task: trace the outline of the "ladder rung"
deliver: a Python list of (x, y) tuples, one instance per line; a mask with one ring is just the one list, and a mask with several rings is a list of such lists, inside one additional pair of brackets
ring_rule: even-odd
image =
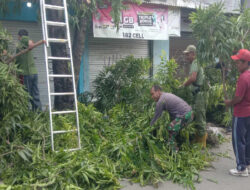
[(66, 95), (74, 95), (74, 92), (66, 92), (64, 93), (50, 93), (50, 94), (55, 96)]
[(69, 41), (66, 39), (50, 38), (48, 38), (48, 42), (50, 42), (54, 43), (52, 42), (57, 43), (65, 43)]
[(49, 77), (60, 78), (68, 78), (73, 76), (71, 75), (56, 75), (50, 74)]
[[(79, 150), (82, 148), (73, 148), (71, 149), (66, 149), (63, 151), (67, 152)], [(60, 151), (56, 151), (54, 152), (58, 152)]]
[(49, 9), (60, 10), (64, 10), (64, 7), (63, 6), (59, 6), (47, 4), (43, 5), (45, 6), (45, 8)]
[(64, 22), (58, 22), (50, 21), (46, 21), (47, 25), (54, 26), (66, 26), (66, 23)]
[(80, 148), (74, 148), (65, 150), (66, 151), (74, 151), (82, 149)]
[(76, 113), (76, 111), (57, 111), (55, 112), (50, 112), (53, 114), (63, 114), (72, 113)]
[(76, 128), (75, 130), (65, 130), (57, 131), (53, 131), (53, 134), (60, 134), (73, 132), (77, 132)]
[(47, 58), (50, 60), (72, 60), (68, 57), (55, 57), (51, 56)]

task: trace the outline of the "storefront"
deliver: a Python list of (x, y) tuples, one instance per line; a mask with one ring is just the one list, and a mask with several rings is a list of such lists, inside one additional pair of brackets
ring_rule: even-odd
[(129, 8), (121, 13), (121, 22), (119, 25), (119, 32), (112, 22), (112, 19), (109, 13), (111, 8), (107, 5), (99, 9), (97, 15), (93, 15), (93, 29), (88, 32), (87, 40), (88, 42), (85, 47), (84, 55), (82, 61), (82, 71), (80, 78), (82, 86), (80, 92), (89, 91), (93, 91), (93, 81), (104, 66), (110, 65), (127, 56), (132, 55), (137, 58), (148, 58), (153, 61), (154, 70), (156, 70), (158, 64), (160, 64), (162, 52), (166, 52), (166, 57), (169, 58), (169, 36), (180, 36), (180, 9), (175, 7), (161, 6), (163, 5), (144, 4), (140, 5), (134, 4), (128, 4)]

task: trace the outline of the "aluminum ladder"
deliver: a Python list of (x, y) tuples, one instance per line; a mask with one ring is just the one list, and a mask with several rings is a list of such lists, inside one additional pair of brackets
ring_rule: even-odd
[[(43, 38), (46, 42), (44, 45), (45, 60), (47, 77), (48, 93), (49, 107), (50, 125), (51, 139), (52, 151), (55, 151), (55, 145), (54, 140), (55, 140), (54, 136), (67, 133), (77, 133), (77, 147), (73, 147), (69, 149), (63, 149), (66, 151), (72, 151), (81, 149), (80, 133), (79, 126), (79, 121), (77, 101), (77, 97), (75, 84), (75, 80), (73, 64), (71, 44), (69, 24), (68, 19), (68, 15), (67, 4), (66, 0), (62, 0), (62, 6), (47, 4), (45, 0), (40, 0), (40, 5), (41, 19), (43, 31)], [(76, 129), (70, 130), (59, 130), (55, 131), (53, 125), (53, 115), (64, 114), (71, 114), (74, 113), (76, 117)], [(51, 100), (53, 96), (66, 96), (69, 95), (74, 95), (74, 110), (60, 111), (52, 111), (52, 105)], [(72, 78), (73, 92), (67, 92), (59, 93), (51, 92), (50, 80), (57, 77), (62, 78)], [(61, 61), (69, 61), (71, 69), (71, 75), (61, 74), (50, 74), (49, 62), (54, 60)], [(48, 56), (49, 52), (50, 43), (64, 43), (67, 45), (69, 57), (58, 57)], [(50, 38), (48, 32), (48, 26), (53, 26), (66, 28), (66, 39)], [(47, 20), (47, 15), (46, 10), (57, 11), (63, 11), (64, 18), (65, 22), (56, 22)]]

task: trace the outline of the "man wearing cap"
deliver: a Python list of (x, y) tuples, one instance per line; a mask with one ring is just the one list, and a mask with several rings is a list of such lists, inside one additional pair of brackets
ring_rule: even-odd
[(182, 85), (186, 87), (190, 85), (194, 98), (194, 106), (193, 106), (195, 113), (195, 118), (197, 133), (195, 138), (195, 142), (199, 143), (203, 146), (201, 147), (206, 147), (206, 141), (207, 137), (206, 128), (206, 106), (204, 93), (202, 88), (204, 83), (205, 78), (203, 69), (201, 65), (197, 62), (196, 55), (196, 47), (193, 45), (189, 45), (184, 52), (186, 59), (191, 65), (189, 76), (188, 80)]
[(236, 158), (237, 167), (235, 169), (231, 169), (229, 172), (231, 175), (248, 177), (250, 171), (250, 51), (246, 49), (241, 49), (237, 55), (230, 56), (237, 64), (237, 68), (240, 73), (240, 75), (237, 82), (235, 96), (232, 100), (225, 100), (226, 106), (233, 106), (234, 110), (233, 117), (233, 124), (232, 135), (233, 147)]

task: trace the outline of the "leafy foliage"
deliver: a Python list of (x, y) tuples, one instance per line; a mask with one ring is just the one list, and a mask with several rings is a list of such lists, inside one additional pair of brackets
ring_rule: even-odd
[[(70, 10), (72, 11), (71, 18), (70, 16), (71, 24), (72, 24), (74, 28), (79, 28), (79, 24), (81, 23), (83, 19), (87, 19), (87, 20), (91, 21), (92, 15), (93, 13), (94, 15), (96, 11), (98, 6), (103, 5), (104, 1), (102, 0), (90, 0), (92, 1), (84, 0), (69, 0), (68, 2)], [(106, 3), (110, 3), (112, 8), (111, 13), (110, 13), (112, 17), (117, 28), (119, 29), (120, 18), (121, 11), (127, 8), (127, 7), (124, 3), (128, 1), (124, 0), (107, 0)], [(141, 4), (143, 2), (140, 0), (131, 0), (132, 4), (133, 3)]]
[[(207, 151), (201, 152), (200, 146), (190, 145), (189, 138), (195, 131), (192, 123), (180, 132), (183, 143), (178, 154), (172, 152), (167, 144), (168, 134), (166, 127), (170, 122), (168, 114), (164, 114), (161, 120), (156, 123), (154, 127), (149, 126), (154, 110), (154, 105), (150, 99), (149, 93), (152, 83), (147, 76), (149, 65), (148, 61), (129, 57), (106, 69), (97, 78), (96, 87), (98, 108), (107, 112), (101, 113), (91, 104), (87, 106), (79, 103), (79, 113), (82, 149), (75, 152), (50, 152), (50, 137), (48, 127), (48, 113), (37, 114), (28, 112), (28, 96), (14, 76), (8, 74), (15, 73), (15, 68), (1, 63), (0, 77), (1, 81), (0, 88), (5, 93), (1, 96), (0, 105), (5, 107), (1, 115), (0, 129), (1, 133), (0, 148), (0, 174), (4, 184), (0, 184), (0, 188), (11, 189), (120, 189), (119, 179), (128, 178), (135, 182), (140, 182), (141, 185), (152, 184), (156, 185), (163, 180), (171, 180), (191, 189), (195, 189), (194, 182), (200, 181), (199, 171), (208, 165), (211, 158)], [(173, 60), (168, 61), (163, 58), (159, 69), (160, 75), (155, 79), (166, 90), (170, 92), (178, 92), (179, 81), (175, 77), (177, 65)], [(57, 117), (54, 121), (55, 126), (70, 129), (74, 126), (72, 117)], [(57, 145), (67, 147), (72, 145), (72, 136), (65, 136), (59, 140)], [(186, 95), (186, 89), (179, 92), (182, 97)], [(215, 98), (217, 91), (213, 90), (211, 97)], [(2, 123), (3, 116), (7, 119)]]
[[(9, 13), (10, 9), (9, 11), (8, 7), (9, 9), (8, 5), (10, 1), (11, 0), (1, 0), (0, 3), (0, 13), (3, 17), (4, 16), (8, 13)], [(14, 2), (14, 10), (18, 11), (20, 9), (21, 5), (21, 1), (19, 0), (15, 0), (11, 1)]]
[[(195, 12), (191, 13), (190, 18), (192, 22), (191, 27), (193, 30), (193, 34), (197, 41), (197, 60), (204, 65), (206, 69), (205, 70), (207, 77), (210, 81), (210, 83), (213, 87), (210, 92), (210, 97), (208, 103), (213, 106), (208, 106), (208, 116), (217, 122), (227, 126), (231, 123), (229, 118), (232, 113), (231, 109), (222, 115), (221, 112), (224, 112), (225, 108), (222, 102), (223, 101), (221, 92), (223, 91), (224, 98), (232, 98), (238, 75), (236, 67), (231, 59), (231, 55), (236, 53), (239, 49), (244, 48), (249, 49), (250, 35), (249, 36), (250, 20), (249, 22), (250, 9), (244, 9), (241, 14), (231, 15), (226, 15), (224, 12), (224, 5), (221, 3), (211, 5), (205, 9), (200, 8)], [(216, 60), (219, 59), (220, 69), (215, 70)], [(220, 83), (224, 84), (222, 90), (221, 88)]]
[[(127, 8), (128, 7), (124, 4), (129, 1), (125, 0), (109, 0), (109, 3), (110, 1), (112, 7), (111, 14), (111, 15), (114, 20), (114, 22), (117, 28), (119, 29), (119, 24), (121, 20), (120, 19), (121, 11)], [(142, 0), (130, 0), (130, 2), (140, 4), (142, 3)]]
[(133, 103), (135, 104), (140, 103), (137, 101), (144, 101), (148, 97), (146, 91), (148, 91), (150, 87), (149, 83), (148, 74), (150, 64), (148, 60), (144, 59), (136, 59), (133, 57), (128, 57), (122, 60), (121, 60), (114, 65), (107, 67), (102, 71), (98, 75), (94, 82), (95, 86), (95, 95), (97, 99), (96, 106), (101, 110), (108, 110), (117, 104), (129, 104)]
[(230, 56), (234, 53), (236, 53), (239, 49), (244, 48), (249, 49), (249, 45), (250, 20), (249, 22), (250, 9), (244, 9), (243, 13), (236, 15), (225, 15), (224, 12), (223, 3), (213, 4), (205, 9), (200, 8), (195, 12), (191, 13), (190, 18), (192, 22), (191, 27), (193, 30), (193, 36), (198, 40), (197, 47), (197, 57), (200, 63), (202, 63), (206, 66), (215, 66), (215, 59), (218, 58), (220, 62), (224, 62), (225, 66), (221, 65), (223, 70), (228, 72), (227, 76), (224, 72), (224, 76), (222, 78), (224, 84), (224, 88), (226, 88), (226, 79), (228, 82), (228, 84), (233, 85), (236, 83), (237, 71), (232, 61)]
[(79, 29), (79, 26), (84, 19), (88, 20), (88, 22), (90, 22), (92, 17), (93, 12), (95, 12), (97, 7), (97, 1), (92, 1), (89, 3), (85, 0), (69, 0), (68, 2), (70, 13), (70, 22), (74, 29)]
[[(17, 80), (15, 75), (16, 71), (16, 67), (12, 65), (8, 65), (4, 64), (3, 60), (0, 60), (0, 82), (1, 80), (0, 87), (0, 116), (1, 120), (0, 125), (1, 136), (0, 138), (3, 142), (9, 139), (9, 136), (15, 128), (15, 124), (20, 121), (25, 114), (28, 110), (28, 95), (21, 85)], [(8, 43), (10, 42), (11, 38), (5, 29), (4, 30), (0, 24), (0, 54), (3, 55), (4, 51), (8, 51)]]
[[(68, 0), (67, 2), (70, 10), (72, 14), (71, 15), (71, 22), (73, 26), (73, 27), (78, 28), (80, 23), (84, 19), (86, 19), (90, 20), (92, 16), (92, 15), (96, 10), (98, 5), (102, 5), (103, 4), (103, 0)], [(112, 17), (116, 26), (118, 27), (120, 21), (120, 17), (121, 11), (127, 8), (127, 6), (123, 4), (127, 2), (126, 0), (107, 0), (107, 3), (110, 3), (112, 7), (111, 14)], [(21, 1), (19, 0), (1, 0), (0, 3), (0, 13), (4, 15), (10, 12), (8, 8), (8, 3), (12, 1), (13, 2), (14, 2), (15, 7), (14, 7), (16, 11), (19, 11), (21, 7)], [(142, 0), (132, 0), (129, 2), (140, 4), (142, 3)], [(35, 3), (39, 3), (39, 0), (30, 0), (30, 2)]]
[(2, 56), (4, 56), (3, 53), (4, 55), (4, 50), (8, 50), (8, 46), (9, 42), (12, 38), (8, 33), (7, 30), (2, 27), (1, 22), (0, 24), (0, 52), (1, 58), (0, 56), (0, 61), (4, 61), (2, 60)]
[(224, 61), (230, 61), (230, 57), (233, 51), (242, 48), (249, 48), (249, 29), (250, 25), (249, 18), (249, 14), (250, 10), (246, 8), (243, 13), (238, 16), (226, 16), (223, 11), (223, 3), (209, 5), (208, 9), (199, 9), (195, 12), (191, 13), (190, 18), (192, 22), (191, 27), (193, 30), (193, 34), (198, 41), (197, 47), (198, 53), (197, 52), (199, 61), (206, 64), (211, 64), (215, 62), (215, 58), (219, 58)]
[(219, 84), (215, 84), (215, 85), (210, 87), (208, 94), (207, 105), (207, 120), (218, 124), (223, 124), (223, 119), (224, 115), (221, 113), (225, 112), (225, 108), (223, 100), (224, 100), (223, 91), (223, 86)]
[(172, 93), (176, 91), (180, 85), (181, 84), (179, 80), (176, 77), (176, 71), (178, 67), (178, 64), (174, 61), (176, 60), (172, 59), (169, 62), (167, 59), (165, 55), (165, 53), (162, 54), (161, 59), (160, 65), (156, 68), (157, 72), (155, 77), (155, 81), (158, 81), (165, 91), (168, 92)]
[[(79, 115), (81, 135), (82, 149), (75, 152), (51, 152), (50, 147), (50, 137), (48, 127), (48, 114), (44, 113), (39, 115), (35, 113), (24, 112), (21, 120), (15, 123), (16, 129), (11, 132), (9, 140), (1, 142), (0, 149), (1, 164), (0, 165), (0, 174), (4, 184), (0, 185), (0, 188), (23, 189), (21, 188), (30, 189), (38, 188), (45, 189), (119, 189), (120, 187), (118, 180), (122, 178), (129, 178), (134, 182), (138, 182), (142, 185), (151, 184), (157, 185), (162, 180), (172, 180), (177, 183), (183, 184), (187, 188), (194, 189), (194, 182), (200, 180), (198, 171), (208, 165), (211, 158), (207, 152), (201, 153), (199, 146), (189, 144), (189, 135), (193, 133), (193, 128), (192, 124), (180, 133), (184, 143), (181, 147), (178, 154), (172, 152), (166, 142), (168, 138), (168, 133), (165, 126), (170, 122), (168, 114), (164, 114), (161, 120), (156, 123), (154, 127), (150, 127), (149, 123), (154, 111), (154, 104), (145, 102), (147, 109), (139, 109), (146, 106), (141, 103), (140, 108), (135, 104), (130, 103), (126, 104), (122, 103), (116, 104), (104, 114), (100, 112), (91, 104), (87, 106), (79, 103)], [(125, 81), (120, 80), (121, 84), (126, 83), (118, 89), (128, 93), (125, 101), (130, 101), (135, 95), (130, 91), (134, 89), (133, 85), (133, 80), (141, 82), (145, 81), (144, 75), (147, 65), (139, 65), (147, 62), (130, 57), (125, 60), (133, 60), (128, 62), (120, 62), (125, 65), (119, 65), (121, 72), (125, 70), (130, 72), (123, 76)], [(68, 129), (73, 126), (73, 121), (72, 117), (60, 117), (54, 119), (55, 127), (62, 127)], [(68, 147), (72, 143), (73, 136), (67, 136), (56, 142), (61, 146)], [(136, 93), (144, 93), (148, 95), (150, 84), (147, 89), (140, 88)], [(165, 69), (169, 69), (166, 65), (162, 64)], [(136, 76), (136, 72), (141, 73), (141, 75)], [(156, 136), (152, 133), (156, 129)], [(173, 64), (165, 63), (169, 66)], [(137, 67), (137, 71), (133, 70)]]
[[(47, 115), (29, 115), (23, 122), (23, 126), (15, 137), (11, 145), (18, 142), (20, 146), (27, 147), (29, 151), (15, 152), (8, 153), (8, 146), (1, 146), (1, 150), (5, 147), (4, 154), (1, 152), (1, 176), (4, 181), (5, 185), (0, 185), (2, 187), (15, 189), (24, 188), (65, 189), (116, 189), (121, 188), (117, 179), (124, 178), (131, 178), (132, 181), (139, 182), (143, 185), (150, 183), (156, 184), (164, 179), (168, 179), (181, 184), (189, 188), (194, 188), (193, 181), (199, 180), (199, 176), (198, 171), (208, 165), (210, 158), (207, 153), (200, 154), (200, 147), (192, 145), (184, 144), (178, 154), (172, 153), (165, 142), (166, 139), (158, 140), (150, 134), (153, 129), (149, 126), (150, 117), (153, 111), (136, 112), (132, 106), (126, 107), (118, 105), (111, 110), (108, 115), (109, 119), (99, 112), (90, 104), (87, 108), (84, 104), (79, 104), (81, 129), (83, 146), (82, 150), (74, 152), (67, 152), (61, 151), (57, 153), (50, 152), (50, 143), (47, 128)], [(65, 143), (71, 140), (68, 139)]]
[[(8, 134), (9, 134), (12, 126), (17, 122), (21, 120), (23, 115), (28, 111), (28, 95), (21, 84), (20, 85), (16, 78), (11, 72), (13, 68), (10, 67), (2, 63), (0, 63), (0, 81), (1, 79), (0, 88), (0, 104), (1, 108), (0, 112), (1, 120), (0, 126), (1, 134), (1, 138), (8, 138)], [(2, 131), (5, 130), (5, 132)]]

